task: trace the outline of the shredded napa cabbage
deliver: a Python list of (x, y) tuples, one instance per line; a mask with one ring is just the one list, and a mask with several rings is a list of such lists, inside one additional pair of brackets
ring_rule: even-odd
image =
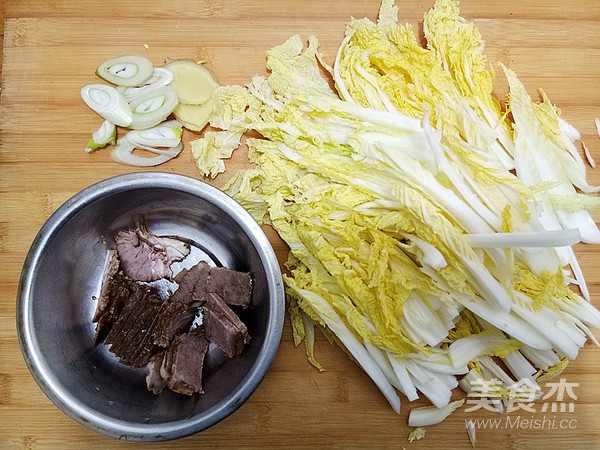
[[(469, 392), (477, 382), (500, 398), (527, 398), (540, 395), (534, 382), (559, 371), (600, 325), (600, 313), (583, 298), (589, 295), (572, 247), (555, 244), (578, 236), (586, 243), (600, 242), (600, 233), (587, 210), (598, 205), (597, 187), (588, 185), (582, 160), (573, 144), (578, 135), (544, 94), (542, 103), (533, 102), (513, 70), (502, 68), (511, 88), (507, 110), (493, 94), (495, 75), (483, 51), (483, 41), (475, 24), (461, 17), (457, 0), (438, 0), (424, 18), (425, 47), (421, 46), (410, 25), (398, 25), (398, 9), (392, 0), (382, 0), (378, 22), (355, 18), (349, 23), (332, 68), (324, 60), (315, 37), (309, 38), (307, 47), (297, 35), (267, 52), (268, 77), (256, 76), (245, 86), (218, 87), (213, 94), (214, 111), (209, 124), (218, 129), (191, 144), (201, 172), (207, 175), (224, 171), (224, 161), (240, 143), (243, 132), (254, 133), (246, 142), (253, 168), (237, 172), (224, 188), (260, 222), (272, 225), (291, 250), (284, 279), (295, 345), (305, 342), (308, 359), (321, 370), (314, 352), (314, 329), (322, 329), (328, 339), (339, 344), (371, 377), (397, 412), (400, 404), (399, 392), (414, 401), (420, 393), (430, 399), (440, 420), (459, 404), (449, 403), (452, 390), (459, 384)], [(514, 234), (512, 243), (537, 233), (536, 246), (497, 246), (496, 233)], [(513, 392), (513, 384), (524, 377), (532, 384), (526, 394)], [(570, 282), (579, 286), (582, 297), (569, 287)], [(505, 372), (497, 362), (502, 359), (509, 371)]]

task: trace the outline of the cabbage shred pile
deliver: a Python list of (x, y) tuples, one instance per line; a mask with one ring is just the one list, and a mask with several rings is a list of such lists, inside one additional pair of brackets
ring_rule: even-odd
[(221, 86), (212, 94), (216, 109), (209, 123), (217, 129), (203, 143), (202, 161), (230, 155), (246, 131), (253, 130), (262, 137), (246, 139), (253, 168), (236, 173), (224, 188), (261, 223), (271, 224), (290, 247), (284, 278), (295, 343), (305, 342), (309, 361), (322, 370), (314, 351), (315, 326), (345, 349), (375, 382), (396, 412), (400, 409), (399, 391), (411, 401), (423, 394), (435, 407), (431, 417), (450, 414), (452, 389), (459, 385), (469, 393), (493, 397), (497, 410), (502, 410), (501, 399), (539, 396), (539, 381), (561, 372), (588, 339), (597, 342), (591, 330), (600, 327), (600, 314), (589, 302), (589, 292), (571, 246), (577, 242), (600, 243), (600, 233), (587, 210), (598, 206), (597, 188), (586, 183), (586, 168), (575, 145), (580, 133), (563, 120), (543, 92), (543, 101), (534, 103), (513, 71), (501, 66), (511, 88), (505, 109), (492, 94), (495, 76), (483, 52), (483, 43), (476, 25), (460, 17), (457, 0), (439, 0), (423, 19), (427, 47), (420, 46), (410, 25), (398, 25), (398, 10), (391, 0), (383, 0), (377, 23), (364, 19), (350, 21), (332, 68), (320, 55), (316, 37), (310, 37), (306, 49), (297, 35), (267, 53), (268, 77), (255, 76), (247, 86)]

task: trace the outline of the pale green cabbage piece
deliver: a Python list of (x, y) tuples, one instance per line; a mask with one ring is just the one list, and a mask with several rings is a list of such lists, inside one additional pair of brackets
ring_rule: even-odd
[(239, 147), (241, 138), (243, 133), (240, 131), (206, 131), (204, 139), (195, 140), (190, 143), (192, 153), (200, 170), (204, 176), (211, 176), (212, 178), (225, 171), (225, 164), (223, 160), (231, 157), (233, 151)]
[(408, 441), (412, 443), (412, 442), (417, 441), (424, 438), (426, 433), (426, 429), (422, 427), (418, 427), (414, 429), (413, 429), (409, 435), (408, 437)]

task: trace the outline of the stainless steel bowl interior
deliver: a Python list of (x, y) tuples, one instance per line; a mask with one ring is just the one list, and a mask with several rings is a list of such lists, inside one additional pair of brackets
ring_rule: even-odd
[[(42, 228), (31, 247), (23, 268), (17, 301), (17, 325), (22, 351), (31, 372), (45, 394), (62, 410), (74, 419), (95, 430), (118, 438), (137, 440), (168, 440), (188, 435), (207, 428), (235, 411), (255, 390), (269, 367), (278, 347), (283, 324), (284, 304), (281, 276), (274, 252), (261, 228), (242, 207), (219, 190), (194, 179), (165, 173), (144, 173), (124, 175), (100, 182), (80, 192), (58, 209)], [(211, 346), (205, 363), (203, 395), (190, 397), (165, 391), (156, 397), (145, 389), (145, 369), (134, 369), (120, 364), (106, 346), (93, 346), (94, 325), (91, 320), (96, 304), (94, 297), (98, 294), (106, 248), (114, 248), (113, 236), (117, 230), (135, 226), (140, 217), (144, 218), (152, 232), (161, 235), (176, 235), (187, 239), (193, 248), (186, 265), (205, 259), (214, 265), (251, 272), (253, 279), (253, 306), (246, 310), (236, 310), (249, 330), (252, 341), (241, 356), (227, 360), (219, 350)]]

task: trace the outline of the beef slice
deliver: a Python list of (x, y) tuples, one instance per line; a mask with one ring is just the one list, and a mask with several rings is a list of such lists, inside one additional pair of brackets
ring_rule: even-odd
[(250, 304), (252, 289), (252, 281), (249, 273), (237, 271), (221, 267), (211, 267), (206, 262), (202, 261), (189, 269), (183, 271), (176, 275), (175, 280), (179, 285), (178, 289), (173, 293), (172, 300), (197, 305), (202, 305), (206, 300), (207, 295), (210, 293), (218, 294), (227, 304), (241, 306), (245, 308)]
[(175, 276), (174, 281), (178, 283), (179, 285), (178, 289), (174, 292), (171, 298), (172, 302), (182, 302), (196, 305), (204, 302), (204, 298), (206, 291), (206, 285), (210, 271), (210, 267), (205, 261), (201, 261), (189, 269), (185, 269)]
[(97, 306), (93, 321), (96, 322), (95, 337), (95, 344), (104, 343), (126, 304), (136, 288), (135, 282), (126, 276), (120, 274), (116, 274), (108, 278), (102, 290), (102, 297), (99, 297)]
[(167, 347), (176, 335), (188, 331), (195, 317), (196, 309), (187, 303), (172, 301), (168, 301), (163, 304), (158, 314), (157, 322), (154, 331), (154, 344), (163, 347)]
[(202, 309), (203, 317), (203, 325), (207, 338), (221, 349), (229, 358), (241, 354), (246, 344), (250, 342), (250, 337), (247, 328), (239, 318), (216, 293), (209, 293)]
[(229, 269), (222, 267), (211, 267), (206, 288), (207, 292), (219, 295), (227, 304), (240, 306), (245, 308), (250, 304), (252, 289), (252, 282), (249, 272), (242, 272)]
[(149, 232), (145, 225), (140, 225), (137, 229), (119, 231), (116, 236), (116, 246), (122, 269), (127, 276), (139, 281), (154, 281), (159, 279), (172, 277), (171, 264), (177, 261), (182, 261), (190, 252), (190, 245), (176, 238), (167, 236), (159, 237)]
[(95, 313), (93, 317), (93, 322), (98, 322), (99, 318), (103, 315), (110, 305), (109, 288), (110, 281), (118, 271), (119, 267), (119, 259), (116, 250), (107, 250), (103, 272), (100, 292), (97, 299), (97, 305)]
[(202, 375), (204, 360), (208, 347), (209, 343), (203, 333), (202, 327), (196, 330), (177, 336), (165, 352), (160, 370), (160, 374), (169, 388), (176, 392), (188, 395), (192, 395), (195, 393), (203, 393), (202, 379)]

